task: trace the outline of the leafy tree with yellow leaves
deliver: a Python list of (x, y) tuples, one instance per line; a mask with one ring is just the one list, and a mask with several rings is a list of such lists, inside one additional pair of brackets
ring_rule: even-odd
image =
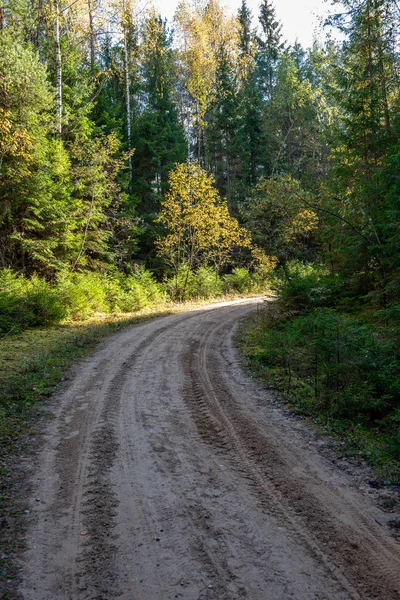
[[(177, 292), (184, 293), (190, 270), (195, 268), (202, 263), (212, 264), (215, 268), (217, 273), (229, 259), (232, 251), (236, 247), (250, 247), (250, 238), (246, 230), (241, 227), (236, 219), (229, 214), (227, 203), (221, 199), (215, 186), (213, 177), (209, 176), (197, 163), (186, 162), (178, 165), (175, 170), (171, 172), (169, 180), (169, 190), (161, 206), (161, 211), (157, 221), (165, 227), (166, 234), (158, 243), (158, 252), (173, 269), (176, 280)], [(183, 290), (178, 290), (178, 277), (183, 267), (187, 270), (187, 275)]]

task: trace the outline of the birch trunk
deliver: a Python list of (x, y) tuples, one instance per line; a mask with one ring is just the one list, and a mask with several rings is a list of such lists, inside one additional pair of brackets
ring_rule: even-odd
[(124, 54), (125, 85), (126, 101), (127, 130), (127, 136), (129, 156), (129, 188), (131, 188), (133, 176), (132, 171), (132, 161), (131, 122), (131, 106), (130, 83), (129, 60), (128, 40), (127, 29), (127, 9), (126, 9), (125, 0), (123, 2), (123, 13), (122, 18), (123, 32)]
[(57, 110), (57, 129), (60, 139), (62, 135), (62, 111), (63, 107), (62, 100), (62, 60), (61, 56), (60, 33), (60, 13), (59, 0), (55, 0), (56, 19), (55, 20), (55, 32), (56, 54), (56, 88)]
[(91, 70), (93, 74), (95, 63), (95, 41), (94, 22), (93, 11), (92, 0), (88, 0), (88, 6), (89, 28), (89, 32), (90, 54), (90, 60)]

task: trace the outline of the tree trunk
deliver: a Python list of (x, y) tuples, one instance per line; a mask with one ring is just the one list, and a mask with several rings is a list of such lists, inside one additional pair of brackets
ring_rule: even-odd
[(94, 24), (93, 9), (92, 0), (88, 0), (88, 7), (89, 29), (89, 33), (90, 55), (90, 60), (91, 72), (93, 73), (95, 65), (95, 39)]
[(129, 61), (128, 39), (127, 30), (127, 11), (125, 3), (125, 0), (123, 0), (123, 12), (122, 17), (123, 33), (124, 55), (125, 84), (126, 106), (127, 128), (127, 137), (129, 156), (128, 162), (129, 166), (129, 190), (131, 187), (133, 178), (132, 167), (132, 161), (131, 122), (131, 105), (130, 84)]
[(57, 109), (57, 129), (60, 139), (62, 135), (62, 111), (63, 107), (62, 100), (62, 60), (61, 56), (60, 33), (60, 15), (59, 0), (55, 0), (55, 9), (56, 13), (55, 28), (56, 58), (56, 87)]

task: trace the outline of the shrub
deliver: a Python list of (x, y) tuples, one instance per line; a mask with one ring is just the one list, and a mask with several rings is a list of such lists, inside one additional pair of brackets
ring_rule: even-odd
[(164, 281), (164, 287), (165, 291), (168, 295), (173, 301), (182, 301), (189, 298), (189, 291), (192, 286), (192, 284), (194, 277), (194, 272), (190, 268), (185, 265), (182, 265), (177, 275), (176, 274), (169, 278)]
[(351, 306), (351, 299), (347, 291), (345, 282), (339, 277), (328, 274), (325, 269), (318, 265), (305, 264), (297, 262), (288, 263), (285, 273), (282, 268), (278, 270), (272, 283), (272, 287), (276, 290), (280, 299), (280, 303), (288, 309), (293, 309), (299, 311), (311, 310), (317, 307), (333, 307), (339, 304), (344, 308)]
[(22, 321), (26, 327), (31, 326), (51, 325), (60, 322), (66, 316), (66, 312), (57, 289), (53, 287), (46, 281), (37, 277), (32, 277), (29, 281), (23, 300), (23, 316)]
[[(274, 369), (278, 384), (295, 398), (305, 408), (312, 408), (336, 419), (347, 419), (356, 423), (364, 423), (385, 417), (400, 400), (400, 357), (395, 345), (378, 337), (372, 327), (351, 316), (342, 314), (330, 308), (317, 308), (304, 315), (294, 318), (290, 312), (278, 312), (278, 318), (260, 319), (259, 326), (263, 331), (259, 335), (263, 345), (263, 353), (258, 352), (259, 359), (270, 368)], [(312, 392), (306, 397), (300, 393), (301, 386), (294, 384), (295, 380), (304, 382)], [(268, 310), (274, 312), (274, 308)]]
[(213, 267), (202, 265), (195, 272), (183, 265), (178, 274), (178, 277), (174, 276), (168, 279), (164, 283), (164, 288), (170, 297), (174, 300), (180, 301), (194, 299), (203, 299), (220, 296), (223, 292), (223, 284), (221, 278), (217, 276)]
[(223, 284), (220, 277), (218, 276), (213, 268), (208, 266), (202, 266), (196, 271), (195, 271), (190, 279), (187, 289), (187, 298), (208, 298), (220, 296), (223, 291)]
[(249, 272), (246, 268), (235, 268), (232, 273), (233, 274), (228, 274), (223, 277), (223, 285), (225, 293), (235, 292), (240, 293), (244, 293), (252, 291), (255, 287), (256, 283)]
[(123, 305), (124, 299), (125, 294), (122, 285), (122, 278), (120, 274), (116, 273), (111, 273), (102, 277), (102, 282), (108, 308), (112, 312), (118, 313), (119, 312), (123, 312), (121, 306)]
[(162, 286), (156, 281), (152, 273), (140, 266), (135, 273), (121, 280), (122, 294), (120, 298), (120, 309), (125, 312), (129, 312), (139, 310), (153, 306), (158, 303), (162, 302), (165, 298), (165, 293)]
[(21, 302), (24, 291), (24, 282), (23, 278), (19, 277), (9, 269), (2, 269), (0, 272), (0, 330), (3, 334), (14, 329), (19, 325), (18, 321), (17, 312), (20, 311)]
[(107, 295), (103, 279), (99, 274), (91, 272), (83, 273), (62, 274), (58, 281), (58, 288), (62, 302), (65, 307), (68, 316), (73, 319), (85, 319), (97, 312), (106, 312), (110, 309), (107, 299)]
[(58, 323), (66, 316), (58, 291), (46, 281), (34, 276), (29, 279), (19, 275), (8, 269), (2, 269), (0, 273), (0, 329), (1, 333), (17, 332), (29, 327), (40, 326)]

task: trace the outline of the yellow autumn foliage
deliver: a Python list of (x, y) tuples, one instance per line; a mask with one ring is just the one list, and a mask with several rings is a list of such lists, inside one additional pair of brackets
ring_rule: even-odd
[(166, 229), (166, 236), (158, 242), (158, 252), (173, 268), (177, 272), (182, 265), (187, 264), (191, 269), (203, 262), (211, 263), (218, 269), (227, 261), (234, 247), (250, 247), (251, 241), (248, 233), (229, 212), (227, 203), (221, 199), (214, 185), (214, 179), (210, 176), (196, 163), (187, 162), (178, 165), (170, 175), (169, 184), (169, 190), (161, 206), (161, 210), (158, 220)]

